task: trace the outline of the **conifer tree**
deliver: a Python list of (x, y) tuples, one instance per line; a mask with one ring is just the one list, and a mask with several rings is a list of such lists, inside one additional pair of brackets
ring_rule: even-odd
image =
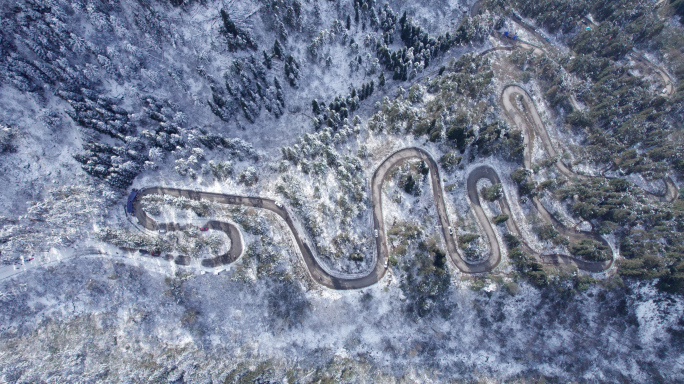
[(267, 51), (263, 51), (264, 61), (264, 65), (269, 69), (273, 68), (272, 67), (272, 62), (271, 57), (265, 52)]
[(316, 99), (313, 99), (312, 102), (312, 111), (314, 115), (316, 115), (320, 114), (320, 108), (318, 103)]
[(276, 38), (273, 48), (273, 55), (278, 58), (278, 59), (283, 60), (283, 54), (282, 47), (278, 40)]

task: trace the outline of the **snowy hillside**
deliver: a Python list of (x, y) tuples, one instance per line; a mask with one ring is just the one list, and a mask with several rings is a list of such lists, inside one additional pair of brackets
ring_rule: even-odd
[(684, 332), (684, 205), (680, 190), (684, 168), (684, 47), (681, 2), (481, 0), (394, 1), (353, 0), (0, 0), (0, 382), (240, 382), (681, 382), (684, 378), (682, 351)]

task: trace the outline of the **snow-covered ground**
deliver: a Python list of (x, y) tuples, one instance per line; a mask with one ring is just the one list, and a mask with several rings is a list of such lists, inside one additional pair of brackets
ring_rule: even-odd
[[(521, 70), (506, 68), (505, 53), (492, 53), (479, 70), (467, 68), (461, 73), (479, 76), (492, 68), (496, 78), (473, 98), (464, 94), (465, 78), (444, 86), (443, 94), (428, 92), (427, 81), (467, 52), (480, 52), (502, 43), (493, 39), (455, 46), (431, 58), (431, 65), (409, 81), (395, 80), (377, 56), (377, 41), (396, 52), (405, 46), (397, 30), (389, 43), (380, 28), (370, 24), (373, 15), (382, 18), (384, 3), (373, 1), (190, 1), (178, 7), (163, 1), (48, 0), (43, 2), (2, 1), (6, 27), (0, 33), (0, 124), (13, 132), (10, 151), (0, 148), (0, 250), (4, 265), (0, 266), (0, 382), (493, 382), (543, 380), (565, 382), (639, 382), (684, 380), (682, 349), (684, 303), (680, 297), (662, 293), (651, 283), (624, 282), (612, 275), (550, 276), (551, 286), (541, 289), (527, 284), (513, 268), (502, 245), (502, 264), (491, 274), (467, 276), (448, 266), (450, 286), (442, 295), (445, 310), (416, 315), (405, 285), (410, 262), (426, 252), (413, 240), (380, 282), (363, 290), (339, 291), (322, 288), (311, 279), (285, 222), (273, 213), (251, 208), (210, 206), (208, 216), (166, 202), (145, 208), (156, 220), (199, 226), (211, 218), (237, 224), (246, 249), (233, 264), (213, 269), (201, 268), (200, 260), (225, 253), (232, 245), (223, 232), (154, 233), (136, 225), (123, 208), (130, 188), (161, 186), (272, 198), (284, 202), (323, 268), (337, 276), (358, 277), (371, 271), (378, 259), (373, 247), (370, 181), (379, 163), (403, 147), (421, 147), (437, 160), (456, 147), (444, 139), (449, 125), (462, 125), (477, 137), (487, 124), (503, 119), (497, 100), (504, 86), (519, 81)], [(496, 156), (483, 157), (468, 145), (458, 166), (440, 170), (448, 214), (457, 235), (475, 234), (473, 261), (480, 261), (492, 252), (467, 198), (466, 179), (471, 170), (485, 163), (496, 169), (525, 242), (541, 253), (560, 250), (538, 240), (533, 228), (540, 224), (531, 203), (522, 202), (510, 174), (522, 165)], [(444, 249), (429, 176), (417, 181), (418, 194), (405, 193), (398, 177), (415, 171), (405, 166), (385, 181), (382, 199), (386, 231), (396, 223), (415, 224), (423, 233), (421, 239)], [(474, 1), (452, 0), (388, 2), (397, 19), (404, 13), (432, 37), (455, 32)], [(530, 92), (558, 152), (578, 172), (597, 175), (596, 165), (582, 162), (583, 133), (570, 131), (550, 107), (535, 80), (520, 85)], [(282, 116), (268, 111), (266, 101), (257, 107), (231, 99), (227, 85), (237, 82), (233, 70), (251, 59), (266, 89), (255, 86), (240, 101), (282, 85)], [(337, 130), (313, 126), (312, 100), (327, 104), (374, 80), (375, 89)], [(185, 266), (116, 246), (141, 249), (161, 243), (169, 253), (192, 255), (192, 264)], [(408, 131), (429, 118), (445, 128), (436, 143)], [(256, 48), (231, 40), (219, 10), (224, 9), (238, 30), (254, 39)], [(569, 225), (578, 224), (565, 205), (544, 193), (542, 203)], [(479, 35), (499, 18), (487, 13), (469, 20), (464, 34)], [(650, 192), (663, 192), (662, 183), (631, 175), (628, 180)], [(284, 67), (289, 54), (299, 66), (299, 76), (291, 87)], [(535, 37), (507, 18), (503, 26), (533, 44)], [(548, 160), (537, 137), (534, 142), (533, 165)], [(379, 109), (394, 107), (412, 118), (381, 116)], [(490, 219), (501, 213), (498, 203), (481, 202)], [(540, 182), (556, 176), (552, 169), (540, 169), (533, 177)], [(568, 74), (568, 86), (575, 90), (587, 85)], [(210, 107), (227, 101), (222, 120)], [(500, 245), (507, 228), (501, 224), (494, 229)], [(284, 59), (275, 58), (274, 42), (281, 44)], [(603, 280), (580, 288), (582, 278)], [(440, 115), (429, 115), (427, 108), (444, 108)], [(253, 123), (245, 110), (256, 107)], [(618, 236), (606, 237), (617, 250)], [(288, 160), (287, 147), (299, 158)], [(383, 70), (387, 85), (378, 84)], [(562, 38), (547, 34), (555, 44)]]
[[(508, 381), (532, 371), (563, 380), (581, 377), (586, 380), (611, 381), (617, 376), (648, 382), (648, 365), (657, 364), (662, 375), (675, 381), (683, 374), (673, 335), (679, 317), (684, 314), (684, 303), (678, 299), (666, 299), (650, 285), (635, 286), (635, 296), (594, 287), (582, 294), (561, 299), (520, 282), (513, 297), (501, 283), (491, 282), (481, 292), (455, 288), (448, 292), (454, 311), (446, 318), (435, 316), (412, 321), (404, 316), (399, 288), (382, 284), (364, 290), (344, 293), (318, 289), (302, 291), (276, 279), (235, 280), (233, 270), (217, 275), (185, 275), (183, 270), (155, 269), (127, 259), (97, 258), (64, 261), (64, 267), (31, 271), (31, 278), (2, 283), (2, 362), (0, 368), (8, 381), (17, 374), (36, 382), (56, 369), (67, 377), (94, 378), (105, 381), (134, 376), (146, 381), (159, 376), (169, 380), (178, 377), (193, 381), (224, 380), (234, 369), (239, 377), (250, 369), (278, 381), (291, 369), (300, 378), (319, 366), (326, 376), (341, 378), (346, 369), (361, 381), (383, 381), (392, 376), (409, 376), (421, 381), (440, 381), (440, 377), (459, 377), (467, 381), (485, 378)], [(103, 300), (101, 292), (115, 289), (114, 300)], [(291, 308), (278, 308), (277, 300), (288, 300)], [(76, 284), (84, 287), (76, 292), (68, 288)], [(74, 359), (74, 354), (83, 354), (87, 359)], [(674, 350), (663, 349), (663, 345), (673, 345)], [(365, 363), (377, 368), (368, 372)], [(30, 357), (32, 365), (21, 362)], [(539, 314), (548, 312), (555, 315), (548, 317)]]

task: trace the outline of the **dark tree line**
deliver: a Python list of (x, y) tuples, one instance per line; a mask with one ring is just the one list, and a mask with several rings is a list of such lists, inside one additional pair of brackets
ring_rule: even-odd
[(386, 18), (382, 25), (386, 31), (384, 35), (384, 42), (378, 42), (376, 46), (376, 53), (381, 63), (388, 70), (393, 72), (393, 80), (407, 81), (411, 75), (411, 70), (420, 64), (424, 68), (429, 66), (432, 59), (440, 53), (448, 50), (454, 43), (461, 42), (447, 33), (436, 38), (421, 30), (421, 27), (413, 23), (407, 16), (405, 12), (398, 21), (398, 25), (401, 39), (405, 46), (397, 51), (392, 51), (388, 46), (392, 41), (391, 37), (396, 27), (396, 16), (386, 3), (382, 13)]
[(553, 33), (557, 31), (564, 33), (569, 33), (580, 28), (584, 30), (583, 18), (590, 13), (596, 21), (600, 23), (607, 22), (610, 26), (618, 27), (628, 40), (635, 44), (642, 43), (662, 30), (663, 24), (654, 12), (654, 3), (635, 0), (518, 0), (511, 2), (500, 0), (489, 0), (487, 6), (491, 9), (507, 10), (513, 7), (526, 17), (534, 19), (541, 26)]
[(312, 100), (312, 112), (316, 118), (314, 122), (318, 129), (322, 123), (336, 130), (344, 124), (345, 119), (348, 119), (354, 111), (358, 110), (361, 101), (372, 95), (375, 89), (375, 83), (372, 79), (371, 81), (363, 84), (358, 88), (352, 88), (351, 92), (346, 97), (336, 96), (327, 106), (324, 101), (319, 103), (316, 99)]
[(254, 50), (258, 49), (257, 43), (249, 32), (242, 28), (238, 27), (227, 12), (221, 8), (220, 13), (223, 24), (223, 29), (222, 31), (226, 39), (228, 46), (231, 51), (235, 51), (241, 49), (249, 48)]
[[(248, 121), (254, 123), (263, 107), (278, 119), (285, 111), (285, 100), (282, 87), (278, 79), (274, 76), (271, 82), (268, 68), (270, 60), (282, 58), (282, 48), (276, 39), (272, 53), (268, 54), (264, 50), (263, 55), (268, 60), (260, 61), (255, 55), (234, 60), (229, 71), (225, 75), (225, 87), (220, 85), (213, 78), (206, 76), (211, 83), (212, 97), (208, 104), (213, 113), (224, 121), (229, 121), (239, 109)], [(284, 65), (286, 74), (290, 84), (298, 80), (299, 72), (298, 65), (292, 56), (288, 56)]]
[(301, 0), (260, 0), (264, 5), (260, 10), (262, 17), (266, 24), (276, 32), (279, 39), (287, 41), (289, 35), (289, 31), (300, 31), (303, 23), (303, 13)]
[(299, 85), (299, 79), (301, 74), (300, 65), (298, 61), (291, 55), (287, 55), (284, 66), (285, 75), (289, 83), (293, 88), (297, 88)]

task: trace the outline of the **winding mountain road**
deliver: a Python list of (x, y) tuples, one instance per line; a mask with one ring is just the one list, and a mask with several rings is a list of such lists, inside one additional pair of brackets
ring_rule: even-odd
[[(469, 185), (474, 192), (476, 203), (474, 207), (476, 213), (487, 229), (487, 235), (492, 245), (492, 256), (487, 261), (477, 264), (466, 263), (459, 253), (453, 236), (449, 234), (450, 224), (443, 195), (438, 164), (425, 150), (418, 148), (406, 148), (396, 152), (384, 160), (376, 170), (371, 181), (371, 192), (374, 228), (378, 233), (376, 240), (376, 254), (379, 256), (372, 271), (364, 276), (356, 278), (341, 278), (328, 273), (317, 261), (307, 241), (300, 235), (287, 208), (278, 206), (274, 200), (264, 198), (222, 194), (171, 188), (154, 187), (140, 190), (133, 202), (134, 211), (139, 223), (148, 230), (183, 230), (188, 226), (174, 223), (158, 223), (148, 215), (141, 206), (142, 198), (147, 195), (159, 194), (198, 200), (205, 200), (223, 204), (240, 205), (263, 209), (273, 212), (285, 220), (295, 240), (309, 272), (315, 281), (329, 288), (341, 290), (362, 288), (373, 284), (382, 279), (386, 271), (386, 262), (389, 254), (384, 225), (382, 207), (382, 188), (386, 175), (391, 169), (408, 160), (417, 159), (425, 161), (429, 167), (433, 193), (442, 230), (442, 235), (446, 239), (447, 251), (453, 264), (463, 272), (468, 273), (488, 272), (495, 268), (501, 260), (499, 246), (490, 224), (479, 204), (476, 188), (477, 178), (482, 177), (478, 169), (470, 174)], [(202, 265), (206, 267), (213, 267), (234, 262), (241, 254), (244, 248), (237, 227), (229, 223), (212, 220), (203, 226), (213, 229), (224, 231), (231, 239), (231, 248), (229, 252), (216, 258), (203, 260)], [(184, 256), (178, 256), (174, 261), (179, 264), (185, 264)]]
[[(384, 160), (374, 172), (371, 182), (371, 196), (373, 215), (373, 229), (377, 230), (376, 245), (376, 262), (374, 268), (365, 276), (349, 278), (335, 276), (324, 269), (316, 259), (307, 241), (299, 232), (288, 210), (271, 199), (168, 188), (148, 188), (140, 191), (133, 202), (136, 217), (141, 225), (150, 230), (184, 230), (187, 226), (174, 223), (158, 223), (147, 215), (140, 206), (143, 196), (151, 194), (161, 194), (198, 200), (206, 200), (218, 203), (247, 206), (271, 211), (285, 220), (295, 240), (309, 273), (315, 282), (332, 289), (343, 290), (364, 288), (376, 283), (384, 276), (389, 255), (382, 211), (382, 187), (387, 174), (391, 169), (408, 160), (417, 159), (427, 162), (429, 168), (433, 194), (449, 259), (462, 273), (478, 273), (489, 272), (498, 266), (501, 261), (501, 249), (494, 230), (481, 205), (477, 189), (477, 181), (487, 179), (493, 184), (501, 184), (500, 179), (495, 169), (486, 165), (477, 166), (469, 173), (466, 187), (471, 206), (489, 241), (491, 253), (489, 258), (483, 262), (475, 264), (466, 262), (460, 253), (453, 235), (449, 234), (450, 222), (447, 214), (438, 164), (424, 149), (413, 147), (399, 150)], [(524, 138), (524, 166), (530, 169), (534, 137), (539, 137), (548, 156), (552, 158), (559, 157), (533, 102), (525, 90), (512, 84), (504, 89), (501, 96), (501, 103), (506, 114), (515, 125), (522, 129)], [(206, 222), (205, 227), (225, 232), (231, 238), (231, 250), (224, 255), (202, 261), (203, 267), (214, 267), (232, 263), (240, 257), (244, 248), (238, 227), (230, 223), (213, 220)], [(588, 261), (562, 254), (540, 254), (523, 242), (521, 248), (546, 264), (575, 266), (580, 269), (595, 272), (605, 271), (611, 267), (614, 261), (612, 254), (609, 260), (601, 262)], [(595, 233), (567, 228), (545, 209), (538, 197), (533, 197), (533, 203), (542, 218), (553, 225), (556, 230), (573, 241), (588, 239), (602, 243), (610, 249), (609, 242)], [(509, 231), (520, 238), (524, 237), (513, 217), (506, 195), (497, 200), (502, 212), (510, 217), (506, 224)], [(677, 198), (677, 190), (673, 180), (666, 178), (667, 191), (661, 195), (653, 194), (662, 200), (671, 201)], [(582, 180), (590, 177), (573, 172), (559, 159), (554, 163), (559, 172), (567, 177)], [(480, 53), (483, 55), (495, 51), (516, 49), (512, 47), (496, 47)], [(185, 256), (177, 256), (174, 261), (179, 264), (187, 264), (190, 260)], [(524, 49), (537, 48), (518, 42), (517, 46)], [(513, 98), (521, 97), (520, 109)]]
[[(141, 225), (150, 230), (184, 230), (186, 226), (173, 223), (158, 223), (141, 208), (142, 197), (152, 194), (160, 194), (197, 200), (205, 200), (223, 204), (239, 205), (268, 210), (278, 215), (287, 223), (312, 278), (320, 284), (332, 289), (343, 290), (364, 288), (378, 282), (386, 272), (386, 263), (389, 255), (382, 211), (382, 187), (387, 174), (393, 168), (408, 160), (416, 159), (425, 161), (429, 168), (433, 194), (449, 259), (463, 273), (476, 273), (489, 272), (498, 266), (501, 260), (501, 250), (493, 228), (480, 203), (476, 183), (481, 179), (488, 179), (492, 183), (501, 183), (499, 177), (494, 169), (485, 165), (479, 166), (469, 173), (467, 181), (467, 190), (472, 207), (478, 220), (484, 228), (491, 250), (491, 256), (482, 263), (472, 264), (465, 261), (460, 253), (453, 235), (449, 233), (450, 222), (447, 213), (440, 176), (439, 168), (435, 160), (423, 149), (413, 147), (399, 150), (384, 160), (375, 171), (371, 183), (371, 193), (374, 229), (378, 231), (376, 242), (377, 261), (373, 269), (365, 276), (353, 278), (345, 278), (332, 275), (325, 270), (316, 259), (309, 245), (297, 229), (287, 208), (279, 206), (271, 199), (169, 188), (154, 187), (141, 190), (133, 202), (136, 217)], [(224, 231), (231, 239), (232, 244), (230, 252), (216, 258), (203, 260), (202, 266), (211, 267), (232, 263), (242, 254), (243, 246), (238, 228), (229, 223), (212, 220), (204, 225), (209, 228)], [(540, 255), (525, 245), (527, 251), (537, 256), (543, 262), (553, 264), (572, 264), (589, 271), (600, 271), (610, 267), (604, 263), (593, 263), (575, 259), (564, 255)], [(500, 199), (502, 212), (512, 217), (511, 209), (505, 196)], [(506, 222), (511, 233), (523, 236), (513, 219)], [(568, 234), (576, 238), (580, 235), (573, 232)], [(601, 239), (594, 234), (591, 239)], [(179, 264), (179, 258), (174, 261)]]

